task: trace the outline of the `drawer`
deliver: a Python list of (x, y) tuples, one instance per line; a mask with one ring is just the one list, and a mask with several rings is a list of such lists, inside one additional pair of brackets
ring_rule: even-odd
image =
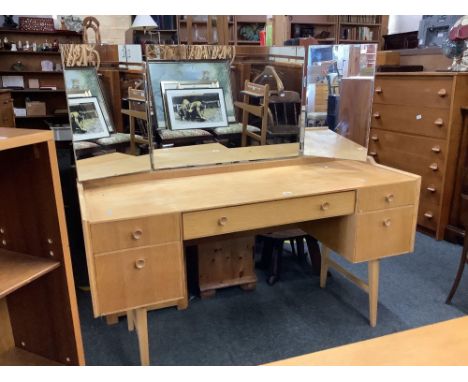
[(357, 199), (357, 204), (358, 212), (372, 211), (416, 204), (416, 200), (419, 192), (418, 187), (419, 182), (413, 181), (402, 183), (398, 183), (374, 187), (369, 187), (358, 190)]
[(411, 105), (424, 106), (436, 108), (449, 108), (451, 101), (451, 94), (453, 82), (452, 77), (446, 77), (424, 76), (418, 77), (410, 76), (381, 77), (377, 76), (375, 80), (373, 103), (378, 104)]
[(408, 106), (380, 104), (375, 103), (373, 107), (371, 122), (371, 127), (400, 132), (420, 135), (437, 138), (445, 139), (448, 131), (449, 111), (448, 109), (433, 108), (421, 106)]
[(414, 136), (375, 129), (371, 129), (369, 143), (368, 154), (373, 157), (378, 163), (420, 175), (429, 182), (435, 184), (442, 184), (443, 176), (445, 169), (446, 156), (445, 147), (445, 141), (430, 138)]
[(356, 237), (355, 262), (361, 262), (383, 257), (401, 254), (413, 251), (415, 230), (416, 226), (415, 221), (415, 215), (416, 211), (414, 206), (406, 206), (362, 214), (357, 216), (356, 229)]
[(274, 201), (194, 212), (183, 214), (183, 225), (184, 239), (191, 239), (261, 228), (270, 227), (321, 218), (351, 214), (355, 211), (355, 191), (344, 192), (298, 198), (292, 198)]
[(437, 228), (439, 222), (440, 214), (440, 206), (437, 204), (431, 203), (431, 201), (426, 198), (421, 198), (420, 202), (418, 214), (418, 225), (435, 232)]
[(110, 222), (96, 223), (90, 225), (93, 253), (100, 253), (158, 244), (180, 240), (180, 214), (168, 214), (162, 215)]
[(168, 243), (168, 244), (104, 254), (94, 257), (96, 285), (99, 309), (99, 314), (103, 315), (127, 310), (135, 308), (183, 298), (186, 293), (186, 284), (183, 260), (182, 244), (178, 242)]

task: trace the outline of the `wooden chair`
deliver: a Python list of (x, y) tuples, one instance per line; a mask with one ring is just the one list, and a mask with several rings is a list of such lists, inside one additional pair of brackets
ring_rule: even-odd
[[(244, 88), (241, 92), (243, 95), (243, 102), (236, 101), (235, 106), (242, 110), (242, 137), (241, 146), (247, 146), (247, 137), (251, 138), (257, 141), (262, 145), (266, 145), (268, 123), (269, 85), (261, 85), (250, 82), (246, 79)], [(253, 114), (261, 119), (261, 128), (260, 135), (254, 132), (248, 130), (248, 122), (249, 114)], [(250, 103), (250, 99), (251, 97), (260, 101), (260, 105), (255, 105)]]
[(88, 29), (92, 29), (94, 31), (95, 37), (95, 43), (100, 45), (101, 41), (100, 31), (99, 28), (100, 24), (98, 20), (94, 17), (90, 16), (83, 18), (83, 41), (85, 44), (89, 42), (88, 35)]

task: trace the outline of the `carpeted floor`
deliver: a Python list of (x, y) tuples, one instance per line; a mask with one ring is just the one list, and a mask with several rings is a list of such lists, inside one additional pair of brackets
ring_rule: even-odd
[[(267, 286), (262, 271), (257, 271), (258, 281), (256, 291), (245, 292), (235, 287), (218, 291), (215, 297), (207, 300), (192, 299), (187, 310), (181, 311), (171, 308), (150, 312), (148, 316), (151, 360), (151, 365), (256, 365), (358, 341), (465, 315), (468, 311), (468, 271), (462, 281), (451, 306), (444, 303), (457, 269), (461, 247), (445, 242), (438, 242), (424, 235), (417, 233), (416, 248), (413, 254), (386, 259), (381, 262), (379, 306), (377, 328), (371, 328), (368, 324), (368, 299), (365, 293), (335, 272), (328, 282), (326, 289), (320, 289), (318, 277), (312, 275), (310, 269), (302, 267), (290, 256), (285, 256), (281, 281), (273, 286)], [(90, 294), (79, 291), (78, 296), (81, 324), (87, 365), (139, 365), (139, 355), (136, 335), (127, 331), (126, 321), (123, 317), (117, 325), (108, 326), (104, 319), (93, 319)], [(340, 260), (342, 265), (365, 278), (367, 274), (366, 264), (350, 265)]]

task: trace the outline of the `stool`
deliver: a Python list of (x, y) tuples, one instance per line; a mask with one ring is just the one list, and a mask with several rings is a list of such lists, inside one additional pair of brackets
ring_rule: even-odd
[(262, 255), (258, 267), (262, 269), (267, 269), (267, 284), (272, 285), (278, 281), (280, 277), (282, 252), (285, 240), (290, 242), (293, 255), (297, 255), (299, 262), (304, 265), (307, 263), (306, 258), (306, 254), (304, 246), (304, 239), (306, 240), (313, 271), (315, 275), (320, 275), (321, 260), (320, 251), (317, 240), (299, 229), (294, 229), (264, 234), (256, 237), (263, 243)]

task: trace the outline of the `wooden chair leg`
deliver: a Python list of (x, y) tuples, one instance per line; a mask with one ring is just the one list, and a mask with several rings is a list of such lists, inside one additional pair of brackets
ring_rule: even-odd
[(321, 257), (320, 248), (317, 240), (312, 237), (313, 236), (308, 235), (304, 238), (306, 238), (307, 247), (311, 262), (313, 271), (315, 275), (320, 275), (321, 267)]
[[(296, 239), (290, 239), (289, 241), (290, 243), (292, 255), (295, 257), (297, 255), (296, 250)], [(300, 249), (297, 246), (298, 250)]]
[(267, 281), (268, 285), (273, 285), (279, 278), (281, 266), (281, 259), (283, 247), (283, 240), (273, 240), (273, 244), (272, 255), (268, 274)]
[(304, 243), (304, 237), (299, 237), (295, 239), (297, 248), (297, 254), (299, 262), (303, 265), (307, 263), (306, 258)]
[(321, 288), (325, 288), (326, 284), (328, 269), (328, 258), (330, 253), (330, 249), (322, 244), (321, 259), (320, 282), (320, 286)]
[(466, 264), (468, 260), (468, 238), (465, 238), (462, 253), (460, 259), (458, 270), (451, 289), (446, 300), (446, 304), (450, 304), (453, 297), (458, 287), (461, 280), (464, 269)]
[(368, 261), (368, 275), (369, 297), (369, 318), (371, 327), (375, 327), (377, 322), (377, 312), (378, 300), (379, 278), (379, 260)]
[(105, 316), (107, 325), (113, 325), (117, 324), (119, 320), (119, 316), (116, 314), (113, 314)]
[(144, 308), (134, 309), (135, 321), (135, 325), (137, 332), (139, 347), (140, 357), (140, 361), (142, 366), (150, 366), (149, 355), (148, 328), (147, 323), (147, 310)]

